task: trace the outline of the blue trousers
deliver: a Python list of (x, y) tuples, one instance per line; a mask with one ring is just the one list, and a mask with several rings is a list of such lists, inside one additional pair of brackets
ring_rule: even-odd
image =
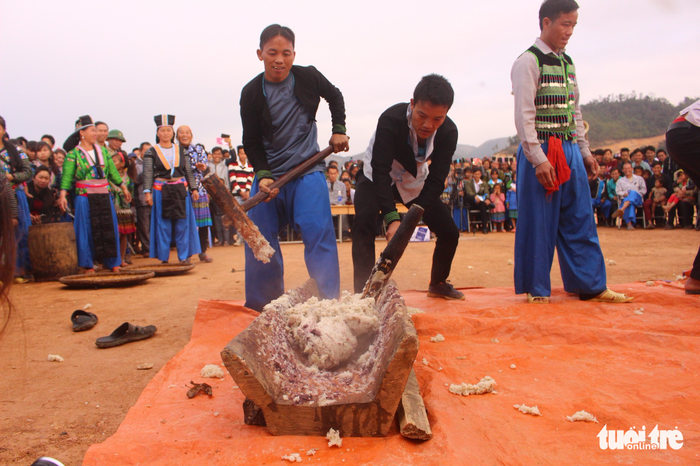
[(605, 219), (610, 219), (611, 204), (610, 200), (606, 199), (602, 201), (598, 198), (592, 199), (593, 208), (600, 209)]
[[(567, 292), (581, 294), (598, 294), (606, 289), (606, 270), (593, 216), (589, 185), (579, 146), (571, 141), (563, 141), (563, 147), (572, 177), (548, 198), (543, 187), (535, 176), (535, 169), (525, 156), (521, 145), (517, 154), (518, 187), (517, 191), (518, 221), (515, 242), (514, 278), (516, 294), (530, 293), (534, 296), (551, 296), (550, 273), (556, 246), (564, 287)], [(546, 142), (542, 147), (546, 154), (549, 146)]]
[[(79, 195), (75, 197), (75, 211), (74, 228), (76, 236), (76, 244), (78, 252), (78, 266), (89, 269), (94, 267), (94, 248), (90, 212), (90, 207), (88, 197)], [(106, 269), (111, 269), (121, 265), (121, 259), (119, 245), (119, 241), (118, 222), (113, 204), (111, 207), (114, 230), (117, 244), (117, 253), (116, 257), (106, 258), (103, 259), (103, 264)]]
[(468, 221), (468, 213), (469, 207), (470, 206), (466, 205), (460, 209), (459, 207), (452, 207), (453, 218), (457, 227), (461, 231), (467, 231), (469, 222)]
[(162, 217), (162, 199), (160, 190), (153, 189), (152, 193), (153, 203), (151, 214), (149, 256), (164, 261), (169, 261), (171, 243), (174, 237), (179, 261), (187, 260), (190, 256), (201, 253), (198, 231), (196, 225), (194, 212), (189, 193), (186, 198), (186, 218), (174, 220)]
[[(246, 307), (261, 312), (264, 306), (284, 293), (284, 272), (283, 259), (278, 237), (280, 230), (290, 224), (300, 234), (305, 247), (304, 256), (307, 269), (310, 277), (316, 280), (321, 297), (325, 299), (338, 298), (340, 293), (339, 262), (334, 228), (330, 211), (330, 203), (326, 181), (322, 172), (313, 172), (289, 183), (281, 189), (278, 196), (268, 203), (261, 203), (249, 211), (248, 215), (276, 252), (267, 264), (258, 261), (249, 247), (245, 245), (245, 275)], [(251, 197), (259, 191), (257, 178), (255, 178), (251, 190)]]
[[(29, 255), (28, 237), (29, 227), (31, 224), (31, 219), (26, 194), (23, 189), (19, 188), (13, 191), (16, 195), (18, 210), (18, 225), (15, 229), (15, 236), (17, 247), (17, 252), (15, 272), (15, 276), (21, 276), (31, 271), (31, 267)], [(1, 174), (4, 176), (4, 172)]]
[(631, 202), (627, 209), (623, 212), (623, 220), (628, 223), (636, 224), (636, 207), (640, 207), (643, 205), (643, 201), (641, 195), (635, 191), (629, 191), (627, 197), (621, 200), (621, 205), (628, 201)]

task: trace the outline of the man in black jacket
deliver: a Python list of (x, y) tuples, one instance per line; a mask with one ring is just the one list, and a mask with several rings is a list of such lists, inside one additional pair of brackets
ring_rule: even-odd
[(293, 66), (295, 35), (289, 28), (274, 24), (262, 31), (258, 57), (264, 64), (264, 70), (243, 88), (240, 101), (244, 148), (255, 173), (250, 195), (254, 196), (259, 191), (270, 193), (269, 200), (250, 210), (249, 217), (258, 227), (263, 235), (277, 252), (266, 265), (257, 261), (249, 247), (245, 248), (246, 263), (245, 272), (246, 306), (261, 312), (264, 306), (284, 293), (284, 272), (278, 237), (279, 230), (289, 224), (300, 233), (305, 246), (305, 261), (310, 277), (315, 279), (322, 298), (338, 298), (340, 293), (339, 262), (326, 182), (323, 172), (325, 165), (322, 161), (299, 178), (288, 183), (281, 189), (270, 190), (269, 186), (275, 180), (319, 151), (315, 118), (321, 96), (328, 102), (333, 124), (332, 135), (329, 143), (336, 152), (348, 150), (348, 139), (346, 135), (344, 99), (340, 91), (314, 67)]
[(391, 240), (399, 225), (399, 215), (396, 209), (396, 202), (401, 202), (408, 207), (415, 203), (424, 208), (423, 220), (437, 238), (433, 259), (428, 296), (449, 299), (464, 299), (464, 295), (447, 282), (460, 235), (449, 210), (440, 199), (458, 139), (458, 129), (447, 113), (454, 100), (454, 90), (444, 77), (434, 74), (423, 77), (417, 86), (410, 103), (400, 103), (389, 108), (380, 116), (377, 127), (364, 157), (363, 169), (357, 173), (355, 200), (355, 218), (352, 247), (355, 292), (361, 292), (375, 262), (375, 228), (380, 210), (387, 229), (387, 240)]

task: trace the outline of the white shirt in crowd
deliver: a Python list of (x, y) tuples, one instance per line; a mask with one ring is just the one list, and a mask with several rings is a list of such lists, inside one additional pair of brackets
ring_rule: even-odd
[(645, 180), (640, 176), (636, 175), (632, 175), (631, 179), (625, 176), (619, 178), (616, 185), (616, 193), (620, 198), (624, 198), (628, 196), (629, 191), (635, 191), (642, 196), (646, 195), (647, 190)]

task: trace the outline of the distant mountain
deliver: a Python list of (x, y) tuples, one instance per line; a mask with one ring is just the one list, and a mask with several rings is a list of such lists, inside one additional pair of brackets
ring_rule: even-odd
[(509, 147), (510, 145), (510, 137), (502, 137), (500, 138), (492, 139), (487, 141), (483, 143), (477, 147), (470, 153), (469, 157), (474, 158), (479, 158), (481, 159), (488, 156), (489, 157)]
[(453, 156), (453, 160), (473, 157), (471, 154), (477, 147), (465, 144), (458, 144)]

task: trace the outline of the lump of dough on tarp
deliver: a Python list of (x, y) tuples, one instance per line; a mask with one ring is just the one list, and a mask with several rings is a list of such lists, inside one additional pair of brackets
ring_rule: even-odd
[(480, 382), (474, 385), (465, 383), (459, 384), (454, 384), (450, 385), (449, 390), (451, 393), (463, 396), (476, 395), (493, 392), (496, 384), (495, 380), (488, 375), (480, 380)]
[(291, 453), (293, 454), (281, 456), (281, 459), (284, 460), (291, 462), (302, 462), (302, 459), (299, 453)]
[(441, 334), (437, 333), (436, 336), (430, 338), (430, 341), (433, 342), (441, 342), (445, 341), (445, 337)]
[(598, 420), (594, 416), (587, 412), (582, 410), (577, 412), (572, 416), (567, 416), (567, 421), (572, 422), (580, 421), (585, 422), (593, 422), (598, 423)]
[(536, 416), (542, 416), (537, 406), (531, 407), (529, 407), (523, 404), (522, 405), (516, 404), (515, 403), (514, 408), (525, 414), (528, 414)]
[(339, 431), (336, 430), (332, 428), (328, 431), (326, 437), (328, 441), (328, 446), (331, 447), (333, 446), (342, 447), (342, 439), (340, 438)]
[(212, 364), (208, 364), (203, 367), (200, 373), (201, 377), (208, 378), (223, 378), (224, 376), (223, 370), (218, 365)]

